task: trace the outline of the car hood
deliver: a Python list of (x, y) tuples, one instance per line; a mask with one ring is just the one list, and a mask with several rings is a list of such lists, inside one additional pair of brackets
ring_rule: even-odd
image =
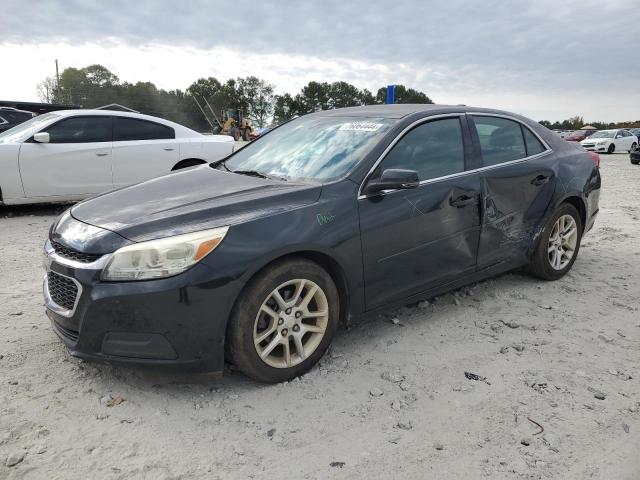
[(581, 141), (581, 143), (597, 143), (603, 141), (609, 141), (613, 139), (611, 138), (601, 138), (595, 137), (597, 138), (590, 137), (588, 137)]
[(180, 171), (98, 196), (84, 201), (71, 208), (71, 215), (79, 221), (114, 232), (125, 238), (135, 242), (143, 241), (223, 226), (233, 225), (311, 204), (318, 200), (322, 186), (315, 184), (305, 184), (258, 178), (218, 170), (206, 165)]

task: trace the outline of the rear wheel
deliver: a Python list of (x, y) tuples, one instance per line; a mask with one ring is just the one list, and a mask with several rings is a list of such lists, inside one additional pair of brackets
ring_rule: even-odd
[(244, 374), (258, 381), (272, 383), (290, 380), (308, 371), (323, 355), (330, 343), (338, 325), (339, 307), (339, 297), (334, 282), (326, 271), (313, 262), (301, 259), (283, 261), (260, 273), (250, 281), (238, 300), (231, 317), (227, 333), (227, 357)]
[(608, 148), (607, 153), (609, 154), (613, 154), (615, 150), (615, 144), (611, 143)]
[(583, 228), (579, 213), (573, 205), (566, 203), (560, 206), (547, 222), (541, 234), (530, 265), (530, 272), (539, 278), (547, 280), (556, 280), (565, 275), (571, 268), (577, 257)]
[(629, 152), (630, 153), (634, 150), (636, 149), (637, 145), (637, 143), (635, 142), (633, 143), (632, 144), (630, 149)]

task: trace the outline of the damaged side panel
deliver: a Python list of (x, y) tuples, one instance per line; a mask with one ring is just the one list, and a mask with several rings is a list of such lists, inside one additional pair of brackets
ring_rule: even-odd
[(482, 178), (482, 196), (483, 214), (477, 267), (481, 269), (507, 261), (517, 264), (525, 264), (528, 260), (528, 250), (532, 238), (537, 236), (540, 225), (540, 219), (544, 217), (552, 202), (557, 182), (557, 162), (552, 155), (544, 155), (526, 161), (507, 164), (483, 171)]

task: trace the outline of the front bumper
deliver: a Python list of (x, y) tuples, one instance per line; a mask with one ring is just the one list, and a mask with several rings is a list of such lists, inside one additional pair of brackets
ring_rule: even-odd
[[(48, 242), (45, 248), (45, 267), (48, 273), (70, 287), (63, 297), (57, 289), (53, 299), (49, 287), (50, 280), (45, 275), (44, 292), (46, 311), (54, 330), (74, 356), (89, 360), (140, 366), (159, 366), (191, 371), (221, 371), (224, 367), (224, 339), (227, 320), (234, 300), (241, 287), (240, 282), (217, 274), (209, 267), (199, 263), (185, 273), (169, 278), (146, 281), (124, 282), (101, 282), (99, 276), (108, 256), (104, 256), (96, 262), (84, 264), (59, 257)], [(74, 284), (77, 288), (76, 299), (70, 299)], [(56, 303), (57, 298), (63, 305)]]
[(588, 151), (601, 152), (607, 152), (608, 148), (608, 144), (596, 144), (588, 143), (586, 144), (581, 144), (584, 149)]

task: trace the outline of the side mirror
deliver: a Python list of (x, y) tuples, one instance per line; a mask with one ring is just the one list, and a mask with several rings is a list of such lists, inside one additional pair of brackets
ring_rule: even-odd
[(46, 132), (38, 132), (40, 133), (36, 133), (33, 137), (33, 140), (38, 143), (49, 143), (50, 141), (50, 134)]
[(379, 178), (368, 182), (363, 191), (364, 194), (373, 194), (384, 190), (401, 189), (409, 189), (416, 188), (420, 184), (418, 173), (412, 170), (398, 169), (385, 169)]

